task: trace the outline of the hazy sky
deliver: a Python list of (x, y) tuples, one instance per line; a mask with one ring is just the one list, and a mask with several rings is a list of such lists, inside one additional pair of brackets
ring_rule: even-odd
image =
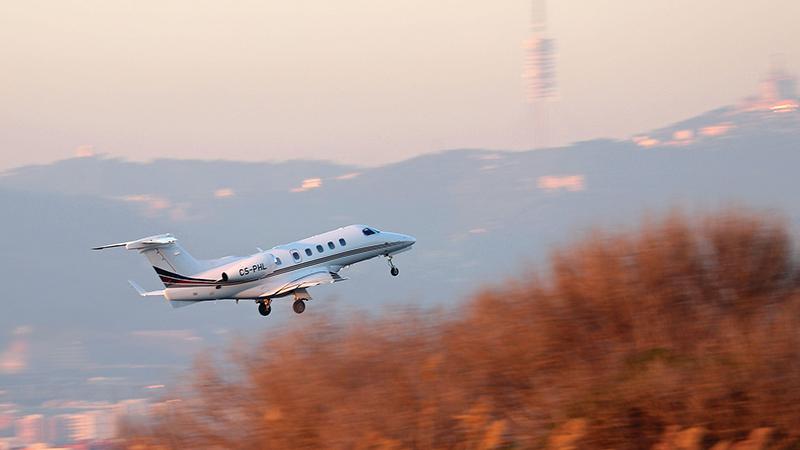
[[(522, 44), (529, 32), (530, 0), (383, 0), (181, 1), (4, 1), (0, 3), (0, 168), (71, 157), (78, 148), (134, 159), (165, 157), (264, 160), (315, 158), (362, 164), (378, 164), (440, 149), (463, 148), (525, 149), (531, 147), (530, 118), (524, 100)], [(800, 0), (549, 0), (549, 30), (558, 42), (558, 71), (561, 100), (551, 117), (565, 141), (601, 137), (626, 137), (753, 94), (773, 55), (781, 53), (790, 70), (800, 69)]]

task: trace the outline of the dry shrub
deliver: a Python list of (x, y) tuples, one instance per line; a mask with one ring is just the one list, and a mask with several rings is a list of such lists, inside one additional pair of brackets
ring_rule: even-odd
[(251, 352), (238, 351), (224, 369), (206, 358), (198, 361), (189, 386), (145, 421), (129, 423), (122, 436), (128, 444), (172, 448), (341, 448), (364, 449), (435, 448), (474, 449), (501, 448), (651, 448), (666, 434), (693, 426), (693, 440), (702, 436), (706, 447), (719, 440), (741, 441), (756, 427), (772, 427), (785, 443), (800, 438), (800, 304), (796, 260), (786, 227), (772, 217), (733, 211), (693, 221), (677, 213), (659, 221), (648, 221), (636, 232), (596, 232), (571, 247), (553, 253), (548, 273), (484, 290), (464, 304), (463, 312), (445, 318), (420, 311), (407, 311), (380, 319), (312, 320), (286, 334), (264, 336), (261, 348)]

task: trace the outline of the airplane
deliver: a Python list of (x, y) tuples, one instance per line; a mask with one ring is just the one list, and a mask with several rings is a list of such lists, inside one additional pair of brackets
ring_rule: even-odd
[(147, 257), (166, 289), (147, 292), (133, 281), (128, 281), (141, 297), (159, 296), (166, 298), (174, 308), (192, 305), (202, 301), (223, 300), (254, 300), (258, 305), (258, 311), (263, 316), (270, 315), (272, 299), (293, 296), (293, 311), (299, 315), (306, 309), (305, 302), (311, 299), (307, 289), (313, 286), (347, 280), (339, 275), (340, 270), (353, 264), (380, 256), (387, 258), (392, 277), (400, 274), (392, 259), (395, 255), (410, 250), (417, 240), (411, 236), (383, 231), (364, 225), (351, 225), (293, 242), (277, 246), (267, 251), (259, 249), (257, 253), (244, 257), (229, 256), (212, 260), (197, 260), (182, 247), (174, 236), (168, 233), (126, 242), (99, 246), (91, 250), (99, 250), (122, 247), (128, 250), (136, 250)]

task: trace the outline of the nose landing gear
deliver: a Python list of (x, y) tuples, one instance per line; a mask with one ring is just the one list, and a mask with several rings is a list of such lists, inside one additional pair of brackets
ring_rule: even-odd
[(393, 263), (391, 254), (386, 256), (389, 265), (390, 267), (390, 273), (392, 276), (396, 276), (399, 274), (399, 270)]

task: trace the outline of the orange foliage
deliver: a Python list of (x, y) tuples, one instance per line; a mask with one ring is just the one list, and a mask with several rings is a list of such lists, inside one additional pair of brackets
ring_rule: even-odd
[(202, 358), (191, 376), (192, 384), (146, 422), (128, 423), (122, 437), (133, 448), (337, 448), (362, 449), (440, 448), (461, 449), (520, 448), (691, 448), (668, 442), (690, 442), (693, 449), (745, 440), (761, 426), (782, 443), (800, 439), (800, 305), (796, 258), (785, 226), (777, 220), (740, 212), (727, 212), (694, 222), (676, 213), (663, 220), (646, 222), (637, 232), (596, 232), (571, 247), (553, 253), (547, 274), (527, 276), (510, 285), (491, 287), (463, 304), (463, 313), (444, 316), (412, 310), (378, 319), (310, 320), (287, 334), (264, 336), (263, 348), (253, 352), (238, 352), (224, 367)]

